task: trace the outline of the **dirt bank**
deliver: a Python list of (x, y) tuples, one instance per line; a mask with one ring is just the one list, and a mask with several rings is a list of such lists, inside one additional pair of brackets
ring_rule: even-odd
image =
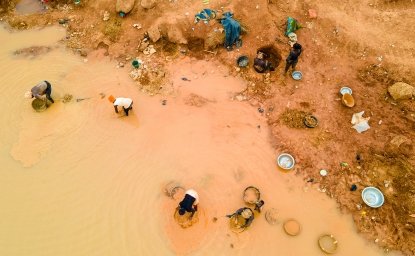
[[(158, 1), (153, 9), (144, 9), (137, 3), (132, 12), (123, 19), (116, 16), (113, 1), (83, 1), (81, 6), (53, 4), (47, 13), (21, 16), (10, 11), (2, 16), (11, 26), (19, 29), (60, 24), (67, 28), (66, 45), (82, 56), (106, 55), (125, 67), (126, 76), (130, 70), (129, 63), (136, 55), (147, 64), (153, 79), (137, 80), (138, 87), (151, 94), (170, 94), (168, 79), (164, 74), (164, 64), (186, 55), (205, 60), (218, 60), (229, 67), (229, 75), (240, 76), (248, 81), (248, 85), (241, 93), (240, 100), (247, 100), (254, 108), (260, 108), (263, 116), (268, 118), (275, 149), (292, 153), (298, 162), (297, 174), (337, 200), (341, 208), (352, 215), (358, 228), (366, 238), (382, 247), (400, 250), (409, 256), (414, 254), (415, 242), (412, 236), (415, 228), (414, 178), (414, 151), (412, 145), (415, 139), (415, 100), (395, 101), (387, 94), (387, 87), (398, 81), (415, 85), (414, 37), (410, 32), (415, 30), (415, 3), (408, 1), (365, 0), (333, 1), (298, 1), (284, 2), (271, 0), (254, 2), (238, 1), (211, 1), (210, 8), (234, 11), (236, 18), (241, 21), (248, 33), (243, 37), (243, 47), (230, 53), (219, 47), (205, 51), (206, 35), (220, 27), (216, 22), (193, 24), (193, 15), (205, 7), (199, 2), (190, 4), (180, 1)], [(296, 17), (303, 26), (297, 33), (300, 42), (305, 48), (297, 67), (305, 74), (300, 83), (282, 75), (283, 63), (269, 77), (255, 73), (252, 69), (242, 70), (234, 68), (236, 58), (243, 53), (253, 59), (256, 49), (271, 44), (279, 49), (284, 60), (289, 50), (284, 32), (286, 16)], [(359, 194), (365, 186), (375, 186), (381, 189), (385, 196), (385, 205), (377, 210), (364, 206)], [(313, 113), (319, 120), (319, 126), (311, 129), (292, 124), (283, 114), (287, 111)], [(369, 119), (371, 129), (361, 134), (352, 129), (350, 122), (352, 114), (364, 110)], [(146, 32), (154, 28), (157, 23), (162, 39), (153, 44), (157, 52), (150, 56), (141, 53), (149, 44), (143, 41)], [(351, 109), (342, 106), (338, 91), (344, 84), (352, 88), (356, 106)], [(310, 18), (308, 14), (309, 9), (317, 10), (317, 18)], [(319, 169), (327, 169), (329, 174), (324, 178), (319, 176)], [(201, 99), (189, 99), (190, 104), (203, 104)], [(109, 21), (103, 21), (105, 10), (110, 13)], [(358, 185), (356, 192), (349, 191), (352, 184)], [(339, 164), (344, 162), (348, 163), (347, 169)], [(139, 30), (134, 24), (141, 24)], [(147, 81), (157, 81), (153, 85)], [(3, 10), (9, 10), (3, 5)]]

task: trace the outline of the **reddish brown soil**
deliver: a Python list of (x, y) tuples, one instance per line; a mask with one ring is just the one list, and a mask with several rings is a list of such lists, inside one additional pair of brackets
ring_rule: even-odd
[[(124, 19), (117, 18), (114, 12), (114, 1), (83, 1), (83, 5), (69, 9), (56, 6), (46, 13), (27, 16), (21, 16), (5, 12), (2, 17), (13, 27), (21, 29), (58, 23), (60, 18), (68, 18), (68, 36), (65, 41), (68, 47), (83, 55), (104, 50), (104, 54), (123, 62), (128, 57), (143, 56), (136, 49), (144, 34), (156, 20), (164, 19), (172, 26), (182, 31), (188, 45), (177, 45), (168, 41), (166, 36), (155, 45), (157, 52), (150, 60), (152, 66), (162, 66), (164, 62), (187, 53), (201, 59), (218, 59), (229, 66), (229, 74), (243, 77), (249, 81), (249, 85), (243, 93), (253, 106), (264, 110), (260, 114), (268, 116), (275, 152), (287, 151), (295, 156), (305, 181), (319, 183), (321, 190), (337, 200), (342, 210), (352, 214), (359, 231), (367, 238), (383, 247), (400, 250), (407, 255), (415, 255), (415, 185), (414, 152), (412, 144), (415, 139), (415, 99), (398, 102), (393, 101), (387, 92), (387, 87), (400, 80), (415, 86), (414, 32), (415, 28), (415, 2), (410, 0), (333, 0), (279, 1), (275, 0), (247, 1), (212, 0), (209, 8), (231, 10), (247, 31), (243, 38), (243, 48), (228, 52), (221, 47), (204, 51), (205, 38), (208, 33), (221, 26), (216, 22), (193, 24), (193, 15), (205, 6), (198, 2), (191, 5), (184, 1), (157, 1), (157, 7), (146, 11), (137, 4), (131, 13)], [(251, 63), (257, 49), (271, 44), (279, 50), (284, 60), (289, 51), (288, 40), (284, 35), (285, 21), (288, 16), (295, 17), (305, 27), (296, 32), (304, 50), (297, 67), (303, 74), (302, 82), (283, 75), (284, 61), (269, 76), (257, 74), (251, 68), (239, 70), (235, 66), (236, 57), (243, 54), (250, 57)], [(381, 208), (371, 209), (363, 204), (360, 194), (364, 186), (375, 186), (382, 190), (385, 196), (385, 204)], [(352, 129), (350, 123), (352, 114), (365, 110), (371, 129), (361, 134)], [(338, 92), (340, 86), (351, 86), (356, 104), (352, 109), (342, 106)], [(318, 118), (320, 124), (314, 129), (303, 127), (300, 116), (310, 112)], [(111, 13), (111, 18), (106, 23), (101, 19), (105, 9)], [(198, 105), (203, 104), (205, 99), (189, 99), (189, 104)], [(308, 15), (309, 8), (317, 10), (317, 18), (311, 19)], [(328, 176), (322, 178), (319, 174), (319, 169), (328, 169)], [(143, 27), (139, 31), (131, 25), (139, 22)], [(352, 184), (357, 185), (357, 191), (349, 191)], [(7, 10), (7, 3), (1, 2), (3, 11)]]

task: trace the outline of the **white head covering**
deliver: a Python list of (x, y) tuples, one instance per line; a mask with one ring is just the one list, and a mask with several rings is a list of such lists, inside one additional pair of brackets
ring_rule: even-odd
[(241, 212), (241, 216), (246, 219), (249, 219), (252, 215), (252, 211), (248, 209), (246, 209)]
[(33, 96), (31, 91), (27, 91), (26, 93), (25, 91), (24, 97), (27, 99), (31, 99)]

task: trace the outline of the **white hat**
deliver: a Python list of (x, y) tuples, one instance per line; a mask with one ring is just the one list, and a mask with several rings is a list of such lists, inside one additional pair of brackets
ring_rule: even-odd
[(245, 209), (241, 212), (241, 216), (246, 219), (249, 219), (252, 215), (252, 211), (249, 209)]
[(31, 91), (27, 91), (26, 93), (25, 91), (24, 97), (27, 99), (31, 99), (33, 96)]

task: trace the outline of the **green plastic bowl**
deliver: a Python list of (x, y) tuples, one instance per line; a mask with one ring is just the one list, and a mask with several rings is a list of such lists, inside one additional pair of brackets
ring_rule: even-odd
[(135, 68), (139, 68), (140, 66), (140, 62), (136, 60), (133, 60), (132, 62), (132, 66)]

